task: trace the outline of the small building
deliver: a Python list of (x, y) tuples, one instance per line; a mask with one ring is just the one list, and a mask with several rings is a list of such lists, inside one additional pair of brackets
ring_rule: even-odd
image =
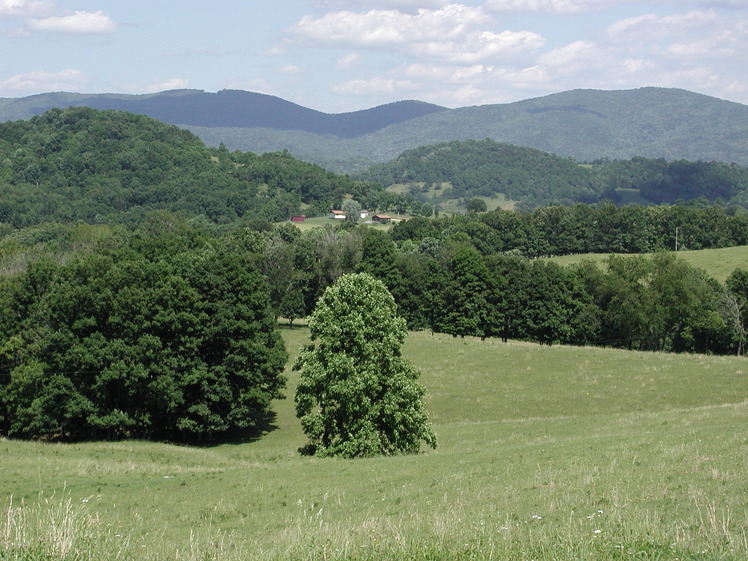
[(383, 224), (389, 224), (392, 222), (392, 218), (388, 215), (384, 214), (376, 214), (372, 216), (372, 222), (375, 222)]
[(332, 210), (329, 216), (330, 219), (340, 220), (344, 220), (346, 219), (346, 215), (344, 211), (340, 210)]
[(369, 215), (369, 211), (367, 210), (361, 210), (360, 213), (360, 218), (362, 219), (366, 219)]
[(290, 221), (293, 223), (301, 223), (305, 222), (307, 216), (303, 215), (292, 215)]

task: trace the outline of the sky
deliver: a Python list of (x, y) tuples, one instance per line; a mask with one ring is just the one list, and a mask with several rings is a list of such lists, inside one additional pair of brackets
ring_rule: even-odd
[(0, 97), (20, 97), (52, 91), (142, 94), (187, 87), (211, 92), (235, 88), (276, 96), (329, 114), (362, 109), (404, 99), (414, 99), (454, 107), (512, 102), (579, 88), (614, 90), (652, 86), (680, 88), (748, 105), (748, 0), (462, 0), (214, 0), (0, 0)]

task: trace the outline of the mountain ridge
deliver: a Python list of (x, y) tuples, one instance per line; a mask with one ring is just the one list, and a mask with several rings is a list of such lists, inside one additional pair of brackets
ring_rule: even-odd
[(86, 106), (100, 110), (113, 109), (143, 114), (166, 123), (187, 127), (194, 126), (215, 128), (226, 127), (251, 128), (267, 128), (281, 130), (296, 130), (348, 138), (364, 135), (399, 122), (446, 109), (440, 106), (414, 100), (404, 100), (352, 112), (332, 114), (310, 109), (275, 96), (240, 90), (222, 90), (216, 93), (183, 89), (166, 91), (153, 94), (130, 95), (126, 94), (81, 94), (66, 92), (55, 92), (15, 99), (10, 98), (0, 99), (0, 120), (26, 119), (56, 107), (65, 106)]
[(74, 94), (61, 92), (14, 99), (0, 99), (0, 120), (27, 118), (32, 111), (43, 112), (46, 104), (90, 105), (98, 109), (121, 109), (144, 114), (190, 130), (209, 145), (259, 153), (287, 150), (299, 159), (321, 165), (334, 172), (354, 173), (376, 163), (390, 161), (406, 150), (435, 143), (486, 138), (505, 143), (535, 148), (581, 161), (638, 157), (732, 162), (748, 166), (748, 106), (680, 89), (647, 87), (628, 90), (575, 89), (516, 102), (449, 109), (416, 101), (403, 101), (349, 113), (327, 114), (288, 102), (277, 97), (238, 90), (225, 90), (212, 94), (196, 90), (178, 90), (138, 96), (123, 94)]

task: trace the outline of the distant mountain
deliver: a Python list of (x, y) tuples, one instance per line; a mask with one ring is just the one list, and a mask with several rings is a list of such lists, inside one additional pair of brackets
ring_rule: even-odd
[(60, 93), (39, 95), (18, 99), (0, 99), (0, 120), (24, 119), (56, 106), (83, 105), (132, 111), (189, 129), (210, 145), (225, 144), (227, 148), (258, 153), (287, 150), (300, 159), (319, 164), (333, 171), (349, 173), (362, 170), (373, 164), (392, 160), (404, 151), (421, 146), (457, 140), (490, 139), (505, 143), (536, 148), (561, 156), (586, 161), (603, 158), (622, 159), (636, 157), (734, 162), (744, 166), (748, 165), (748, 106), (682, 90), (652, 87), (620, 91), (574, 90), (514, 103), (448, 109), (416, 101), (404, 101), (356, 112), (334, 115), (314, 111), (272, 96), (229, 90), (213, 94), (192, 90), (180, 90), (140, 96), (107, 94), (93, 95)]
[(635, 157), (734, 162), (743, 166), (748, 165), (748, 106), (678, 89), (643, 88), (619, 91), (575, 90), (514, 103), (460, 108), (441, 111), (395, 124), (366, 135), (350, 139), (316, 135), (305, 132), (231, 128), (225, 129), (189, 127), (208, 144), (225, 143), (228, 148), (250, 151), (288, 150), (298, 158), (317, 163), (335, 171), (349, 173), (362, 170), (374, 163), (390, 161), (405, 151), (420, 146), (457, 140), (490, 139), (509, 144), (537, 148), (556, 155), (586, 161), (603, 158), (624, 159)]
[(30, 118), (55, 107), (86, 106), (101, 110), (108, 109), (122, 110), (145, 115), (163, 122), (187, 127), (268, 129), (311, 132), (316, 135), (332, 135), (343, 138), (357, 137), (371, 133), (385, 127), (446, 109), (439, 106), (417, 101), (402, 101), (350, 113), (330, 114), (306, 108), (274, 96), (236, 90), (225, 90), (213, 93), (196, 90), (173, 90), (156, 94), (140, 95), (55, 93), (42, 94), (19, 99), (0, 99), (0, 121)]

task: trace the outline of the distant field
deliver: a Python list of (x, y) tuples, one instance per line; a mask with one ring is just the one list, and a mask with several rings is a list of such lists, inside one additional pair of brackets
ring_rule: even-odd
[[(324, 227), (328, 225), (333, 226), (338, 222), (325, 216), (326, 217), (320, 217), (308, 218), (302, 223), (294, 223), (301, 231), (308, 231), (317, 228)], [(384, 224), (374, 223), (369, 219), (362, 219), (357, 222), (360, 224), (383, 229), (389, 229), (392, 224), (386, 225)]]
[[(440, 212), (455, 213), (463, 214), (466, 210), (465, 205), (461, 203), (459, 198), (435, 201), (436, 197), (442, 197), (442, 191), (451, 187), (451, 183), (444, 183), (439, 186), (432, 186), (427, 191), (420, 193), (418, 198), (424, 200), (430, 204), (440, 207)], [(492, 197), (478, 197), (485, 201), (489, 211), (499, 209), (512, 210), (515, 206), (516, 202), (506, 198), (504, 194), (499, 193)], [(387, 191), (402, 194), (406, 194), (410, 193), (411, 186), (423, 186), (423, 183), (412, 183), (408, 184), (395, 184), (387, 187)]]
[(633, 204), (638, 204), (646, 206), (654, 204), (651, 201), (641, 196), (639, 189), (633, 189), (617, 188), (616, 192), (620, 198), (620, 204), (624, 205)]
[[(748, 245), (727, 248), (687, 251), (678, 252), (677, 256), (690, 264), (704, 270), (711, 276), (720, 282), (724, 282), (729, 275), (736, 268), (748, 269)], [(591, 260), (602, 264), (608, 258), (610, 254), (579, 254), (554, 257), (550, 259), (562, 265), (580, 262), (584, 260)]]
[[(644, 560), (742, 561), (748, 558), (748, 438), (748, 363), (745, 358), (643, 353), (594, 348), (552, 347), (411, 333), (404, 352), (421, 370), (429, 409), (439, 440), (438, 450), (414, 456), (357, 460), (309, 459), (295, 452), (305, 442), (292, 408), (296, 374), (289, 371), (287, 398), (277, 402), (273, 429), (257, 441), (198, 448), (145, 442), (49, 444), (0, 441), (0, 501), (6, 509), (0, 520), (0, 559), (121, 559), (446, 560), (490, 559), (519, 561)], [(306, 327), (282, 331), (292, 356), (308, 339)]]

